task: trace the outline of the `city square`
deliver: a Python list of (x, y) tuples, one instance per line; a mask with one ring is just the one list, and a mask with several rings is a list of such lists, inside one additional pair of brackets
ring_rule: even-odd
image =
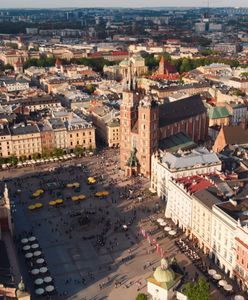
[[(6, 180), (12, 205), (14, 221), (15, 237), (21, 269), (25, 282), (34, 298), (63, 299), (117, 299), (134, 299), (139, 292), (146, 292), (146, 279), (152, 275), (155, 268), (160, 264), (161, 254), (156, 252), (156, 247), (140, 233), (142, 229), (149, 233), (159, 244), (168, 258), (175, 257), (179, 265), (189, 278), (201, 275), (186, 255), (180, 252), (174, 242), (184, 237), (171, 220), (166, 221), (177, 233), (176, 237), (171, 236), (159, 227), (156, 220), (164, 216), (164, 204), (148, 190), (149, 185), (146, 179), (138, 177), (132, 178), (124, 178), (118, 167), (116, 156), (116, 150), (109, 150), (89, 158), (69, 161), (65, 166), (54, 165), (48, 172), (45, 166), (36, 174), (32, 168), (22, 177)], [(221, 294), (211, 286), (213, 299), (225, 299), (225, 295)], [(106, 197), (97, 197), (95, 193), (103, 191), (108, 192)], [(30, 210), (30, 205), (41, 203), (42, 207)], [(58, 201), (60, 198), (64, 202), (57, 205), (51, 205), (51, 201)], [(89, 177), (96, 179), (96, 183), (88, 184)], [(82, 201), (71, 200), (83, 194)], [(39, 258), (43, 259), (42, 264), (37, 266), (36, 262)], [(51, 293), (46, 291), (47, 286), (53, 286)], [(32, 249), (32, 244), (38, 244), (38, 249)], [(31, 237), (31, 241), (22, 243), (26, 239)], [(53, 279), (50, 283), (46, 283), (47, 278)]]

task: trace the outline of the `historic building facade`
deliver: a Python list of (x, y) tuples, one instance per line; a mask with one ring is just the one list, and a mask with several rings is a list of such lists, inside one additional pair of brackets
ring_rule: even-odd
[(200, 96), (196, 95), (170, 103), (159, 104), (151, 94), (143, 95), (136, 90), (136, 77), (130, 62), (125, 78), (126, 82), (123, 93), (123, 98), (120, 109), (120, 167), (125, 170), (127, 176), (141, 173), (145, 176), (150, 177), (151, 171), (151, 156), (158, 148), (159, 142), (165, 138), (177, 133), (182, 132), (186, 134), (195, 141), (203, 140), (206, 136), (207, 128), (207, 115), (206, 110)]

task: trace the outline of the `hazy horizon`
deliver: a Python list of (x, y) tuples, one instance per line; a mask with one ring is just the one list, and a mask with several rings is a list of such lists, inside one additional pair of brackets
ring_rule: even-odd
[[(160, 7), (206, 7), (208, 1), (206, 0), (199, 1), (195, 0), (189, 0), (185, 1), (181, 0), (166, 0), (168, 1), (160, 0), (155, 0), (151, 1), (145, 0), (126, 0), (123, 4), (123, 1), (115, 0), (91, 0), (89, 6), (89, 1), (83, 0), (70, 0), (72, 1), (64, 0), (43, 0), (42, 2), (33, 0), (0, 0), (0, 8), (64, 8), (69, 8), (100, 7), (98, 8), (105, 7), (133, 8)], [(217, 1), (210, 0), (208, 4), (212, 7), (248, 7), (248, 0), (239, 0), (235, 1), (231, 0), (215, 0)]]

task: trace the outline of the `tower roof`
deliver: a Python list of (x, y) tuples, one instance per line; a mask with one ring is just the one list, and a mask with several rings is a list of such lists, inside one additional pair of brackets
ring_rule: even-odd
[(161, 261), (161, 266), (157, 267), (155, 271), (153, 277), (154, 275), (155, 280), (160, 283), (164, 283), (169, 284), (173, 282), (175, 278), (175, 274), (174, 271), (169, 268), (169, 262), (164, 257)]

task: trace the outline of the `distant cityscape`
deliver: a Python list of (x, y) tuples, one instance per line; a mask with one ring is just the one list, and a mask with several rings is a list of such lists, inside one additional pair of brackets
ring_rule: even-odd
[(104, 8), (0, 9), (0, 299), (66, 299), (173, 300), (248, 300), (248, 96), (248, 7), (205, 7)]

